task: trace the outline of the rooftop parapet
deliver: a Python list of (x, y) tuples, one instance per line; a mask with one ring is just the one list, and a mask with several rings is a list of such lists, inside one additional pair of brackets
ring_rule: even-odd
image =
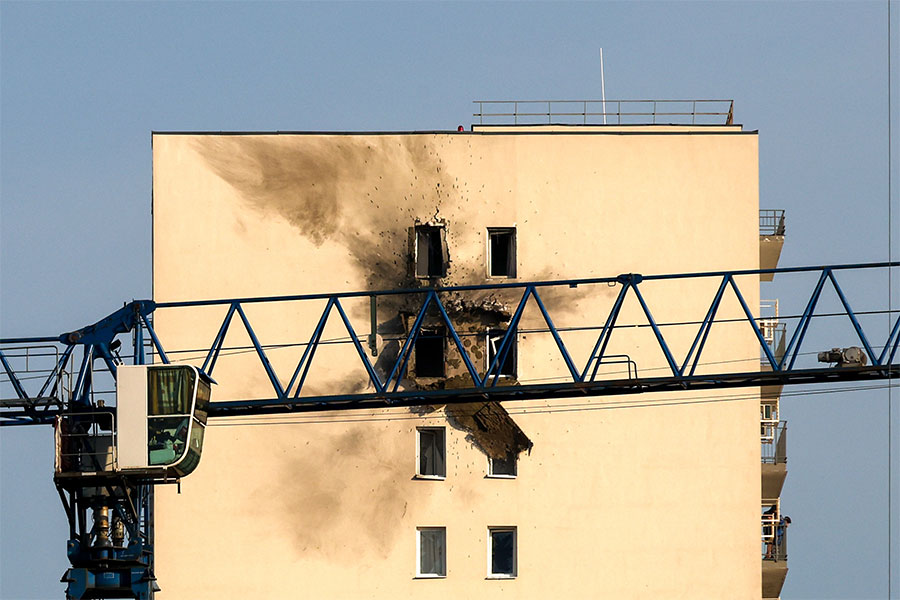
[(733, 100), (474, 100), (478, 112), (472, 113), (479, 125), (718, 125), (733, 125)]

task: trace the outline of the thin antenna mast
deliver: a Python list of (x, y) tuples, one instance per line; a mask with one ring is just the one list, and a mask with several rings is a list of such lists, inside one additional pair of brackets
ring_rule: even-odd
[(607, 114), (606, 107), (605, 86), (604, 69), (603, 60), (603, 52), (602, 47), (599, 50), (600, 61), (601, 77), (601, 97), (602, 101), (603, 123), (605, 126), (607, 123)]

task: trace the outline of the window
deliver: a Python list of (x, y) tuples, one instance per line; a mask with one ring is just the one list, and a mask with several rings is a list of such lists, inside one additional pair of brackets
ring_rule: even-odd
[(488, 277), (495, 277), (516, 278), (516, 232), (515, 228), (488, 228)]
[(418, 477), (443, 479), (446, 475), (445, 452), (445, 428), (417, 428)]
[(148, 371), (148, 415), (155, 416), (163, 415), (184, 414), (189, 413), (195, 380), (193, 371), (189, 368), (175, 366), (153, 369)]
[[(499, 366), (499, 370), (495, 369), (492, 373), (498, 373), (502, 376), (516, 377), (517, 345), (517, 337), (514, 331), (509, 342), (510, 346), (503, 361)], [(487, 347), (486, 359), (487, 363), (486, 369), (490, 368), (499, 352), (505, 335), (508, 330), (496, 329), (488, 330), (486, 343)]]
[(761, 439), (762, 443), (770, 443), (774, 441), (776, 430), (779, 422), (777, 401), (773, 403), (763, 401), (760, 405), (760, 417)]
[(433, 226), (424, 225), (415, 227), (415, 249), (416, 277), (444, 277), (446, 273), (447, 253), (445, 231), (444, 226)]
[(500, 459), (493, 458), (489, 458), (488, 475), (491, 477), (514, 478), (517, 474), (517, 455), (513, 452), (509, 452), (506, 456)]
[(440, 527), (417, 528), (417, 564), (416, 573), (417, 577), (446, 577), (446, 528)]
[[(172, 465), (183, 456), (188, 447), (188, 439), (190, 430), (191, 408), (195, 384), (195, 376), (193, 370), (188, 367), (173, 366), (151, 369), (147, 371), (148, 391), (148, 465)], [(192, 437), (196, 438), (196, 432)]]
[(515, 527), (490, 527), (489, 532), (489, 578), (509, 578), (516, 577), (517, 568), (516, 535), (517, 531)]
[(415, 377), (445, 377), (445, 362), (444, 357), (446, 333), (444, 326), (435, 328), (422, 328), (416, 341), (415, 348)]

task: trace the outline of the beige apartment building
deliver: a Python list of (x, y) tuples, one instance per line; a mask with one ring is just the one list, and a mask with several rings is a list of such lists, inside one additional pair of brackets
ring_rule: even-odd
[[(785, 466), (776, 388), (670, 393), (315, 413), (210, 420), (199, 468), (180, 483), (156, 491), (156, 572), (164, 598), (743, 598), (778, 597), (786, 568), (785, 560), (761, 560), (776, 526), (759, 515), (779, 498)], [(153, 281), (155, 301), (228, 298), (497, 283), (760, 268), (775, 266), (783, 235), (783, 219), (770, 231), (759, 230), (758, 134), (732, 122), (730, 107), (718, 123), (698, 124), (699, 108), (682, 125), (654, 110), (633, 124), (592, 124), (586, 107), (582, 123), (525, 124), (519, 115), (459, 131), (367, 133), (154, 133), (153, 137)], [(276, 372), (290, 374), (322, 312), (323, 302), (250, 306), (248, 313)], [(607, 285), (559, 288), (543, 298), (577, 360), (585, 360), (618, 290)], [(564, 381), (567, 371), (536, 308), (526, 309), (510, 356), (501, 368), (504, 385)], [(366, 392), (367, 376), (339, 318), (329, 320), (303, 396)], [(456, 297), (452, 313), (465, 345), (487, 367), (521, 290)], [(233, 330), (216, 367), (213, 401), (271, 397), (271, 387), (246, 335)], [(459, 355), (436, 320), (416, 346), (401, 387), (435, 389), (462, 385)], [(659, 323), (695, 322), (704, 316), (718, 281), (648, 283), (644, 292)], [(222, 319), (222, 306), (158, 313), (154, 325), (172, 349), (207, 348)], [(710, 336), (700, 369), (759, 370), (759, 345), (747, 325), (724, 324)], [(410, 300), (394, 300), (378, 305), (375, 336), (359, 335), (379, 370), (412, 326)], [(608, 354), (626, 356), (643, 375), (659, 374), (666, 364), (648, 327), (618, 328)], [(669, 327), (665, 335), (676, 356), (685, 356), (698, 326)], [(369, 333), (370, 302), (365, 298), (344, 303), (357, 332)], [(620, 324), (647, 323), (633, 297), (624, 305)], [(742, 290), (750, 306), (760, 307), (759, 282), (742, 278)], [(777, 346), (778, 315), (769, 310), (763, 329)], [(724, 301), (721, 319), (742, 315), (737, 301)], [(174, 358), (202, 363), (201, 353), (172, 354)], [(604, 366), (599, 376), (616, 376), (619, 364)]]

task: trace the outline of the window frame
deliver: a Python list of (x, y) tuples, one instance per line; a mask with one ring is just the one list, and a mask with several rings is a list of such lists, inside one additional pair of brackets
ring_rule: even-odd
[[(447, 438), (446, 427), (438, 426), (426, 426), (424, 427), (417, 427), (415, 439), (416, 443), (416, 455), (415, 478), (427, 480), (445, 480), (447, 469), (447, 455), (446, 451), (447, 445)], [(442, 474), (428, 474), (422, 473), (421, 466), (422, 452), (421, 431), (438, 431), (441, 433), (443, 464)]]
[[(486, 250), (486, 277), (489, 279), (516, 279), (518, 275), (517, 229), (515, 226), (510, 227), (487, 227)], [(512, 267), (506, 275), (495, 275), (492, 268), (493, 264), (492, 237), (499, 234), (507, 234), (511, 235), (508, 251), (512, 256), (512, 260), (508, 260), (508, 267)]]
[[(518, 538), (516, 526), (489, 526), (487, 540), (487, 579), (497, 579), (501, 580), (514, 579), (518, 576)], [(493, 534), (496, 532), (511, 532), (513, 536), (512, 549), (512, 573), (497, 573), (493, 572)]]
[[(492, 335), (500, 335), (501, 341), (509, 329), (497, 328), (488, 328), (485, 333), (485, 353), (485, 364), (484, 371), (487, 372), (493, 361), (491, 342)], [(510, 349), (512, 362), (512, 374), (499, 372), (499, 378), (518, 379), (518, 334), (515, 330), (511, 340), (512, 345)]]
[[(446, 527), (438, 526), (424, 526), (416, 528), (416, 563), (415, 578), (420, 579), (442, 579), (447, 577), (447, 542)], [(441, 565), (442, 569), (442, 573), (426, 573), (422, 572), (422, 532), (440, 532), (442, 536), (443, 551)]]
[[(428, 280), (446, 277), (448, 269), (448, 251), (446, 237), (446, 227), (442, 224), (420, 224), (414, 226), (412, 240), (413, 250), (412, 254), (413, 258), (413, 275), (418, 279), (424, 279)], [(419, 264), (420, 233), (426, 231), (436, 231), (438, 235), (438, 239), (440, 247), (440, 267), (439, 274), (420, 273)]]
[(490, 457), (487, 458), (488, 463), (486, 476), (489, 478), (504, 479), (516, 479), (518, 475), (518, 455), (515, 455), (513, 462), (513, 473), (510, 474), (506, 473), (496, 473), (494, 470), (494, 459)]

